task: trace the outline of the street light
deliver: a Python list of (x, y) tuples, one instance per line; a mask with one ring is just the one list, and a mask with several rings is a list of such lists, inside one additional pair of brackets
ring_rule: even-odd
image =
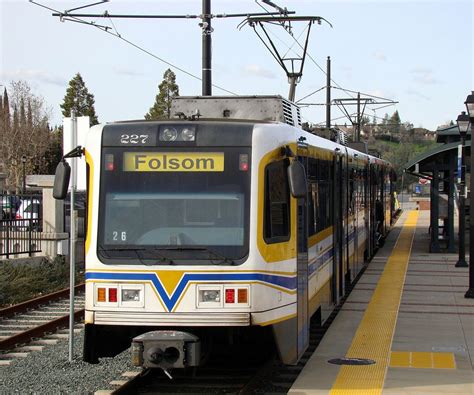
[(22, 193), (25, 194), (26, 188), (26, 178), (25, 167), (27, 159), (27, 158), (24, 154), (21, 158), (22, 165), (23, 177), (23, 182)]
[(469, 267), (465, 259), (465, 201), (466, 195), (465, 178), (464, 149), (466, 137), (469, 126), (469, 116), (463, 111), (457, 118), (457, 123), (461, 139), (461, 162), (459, 180), (460, 178), (459, 208), (459, 257), (455, 267)]
[(473, 177), (474, 169), (474, 154), (473, 147), (474, 125), (474, 91), (472, 91), (470, 95), (467, 96), (465, 103), (468, 114), (470, 118), (471, 132), (471, 152), (470, 159), (471, 163), (470, 168), (470, 175), (471, 179), (470, 186), (471, 190), (470, 197), (470, 246), (469, 269), (469, 287), (465, 295), (465, 298), (474, 298), (474, 222), (473, 218), (474, 196), (474, 189), (473, 191), (474, 181)]

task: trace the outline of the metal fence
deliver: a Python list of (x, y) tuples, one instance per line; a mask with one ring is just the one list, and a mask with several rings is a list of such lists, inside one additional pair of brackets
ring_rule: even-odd
[(0, 223), (0, 256), (6, 256), (7, 259), (22, 254), (27, 254), (31, 257), (34, 253), (41, 252), (42, 211), (42, 194), (29, 193), (27, 194), (0, 194), (0, 206), (1, 210)]

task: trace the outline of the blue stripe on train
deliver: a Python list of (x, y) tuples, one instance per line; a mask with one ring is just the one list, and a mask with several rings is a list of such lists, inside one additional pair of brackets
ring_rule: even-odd
[(257, 281), (270, 284), (284, 288), (292, 291), (296, 290), (296, 277), (288, 277), (259, 273), (185, 273), (170, 298), (167, 293), (156, 274), (152, 273), (124, 273), (102, 272), (87, 272), (85, 276), (86, 280), (102, 280), (115, 281), (119, 280), (142, 281), (151, 281), (169, 312), (172, 310), (189, 282), (232, 281), (244, 281), (248, 282)]

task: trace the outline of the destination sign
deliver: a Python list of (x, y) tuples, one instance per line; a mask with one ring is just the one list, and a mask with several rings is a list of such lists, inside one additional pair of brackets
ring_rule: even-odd
[(190, 152), (124, 152), (123, 170), (129, 172), (220, 172), (224, 171), (224, 153), (220, 153), (212, 152), (213, 153), (201, 152), (198, 153)]

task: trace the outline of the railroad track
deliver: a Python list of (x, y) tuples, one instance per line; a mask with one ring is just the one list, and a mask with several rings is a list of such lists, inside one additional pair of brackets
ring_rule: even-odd
[(154, 370), (144, 369), (141, 373), (133, 372), (127, 372), (122, 375), (127, 378), (112, 383), (120, 386), (109, 392), (115, 395), (124, 394), (138, 394), (213, 393), (244, 394), (263, 393), (286, 394), (314, 352), (358, 281), (366, 269), (367, 265), (348, 288), (347, 294), (321, 327), (313, 317), (311, 321), (309, 346), (297, 365), (293, 366), (283, 365), (276, 357), (275, 353), (269, 353), (266, 357), (261, 355), (255, 359), (255, 353), (241, 352), (245, 357), (236, 357), (235, 353), (230, 352), (224, 353), (215, 360), (209, 361), (209, 366), (204, 366), (194, 370), (172, 371), (172, 381), (162, 372), (158, 369)]
[[(13, 358), (20, 357), (25, 357), (29, 351), (40, 350), (45, 344), (53, 344), (63, 337), (68, 337), (64, 334), (51, 335), (49, 339), (36, 340), (31, 342), (32, 339), (36, 339), (55, 332), (60, 328), (67, 327), (69, 322), (69, 289), (66, 289), (6, 308), (0, 310), (0, 365), (8, 365)], [(75, 320), (81, 320), (84, 315), (84, 283), (75, 287)], [(17, 347), (27, 343), (31, 343), (27, 346)]]

